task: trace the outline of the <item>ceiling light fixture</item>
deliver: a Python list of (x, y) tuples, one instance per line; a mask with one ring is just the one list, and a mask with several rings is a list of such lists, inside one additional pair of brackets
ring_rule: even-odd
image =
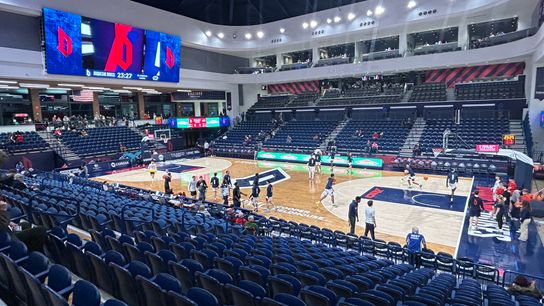
[(52, 90), (67, 91), (72, 90), (72, 88), (68, 88), (56, 87), (50, 87), (46, 90)]
[(31, 88), (47, 88), (50, 86), (47, 84), (29, 83), (20, 83), (18, 84), (22, 87)]
[(416, 7), (417, 3), (413, 0), (410, 0), (407, 5), (408, 10), (409, 9), (413, 9), (412, 8)]
[(184, 92), (188, 93), (193, 92), (189, 89), (179, 89), (176, 91), (180, 92)]
[(355, 18), (355, 14), (354, 13), (350, 13), (347, 15), (347, 19), (350, 21), (354, 19)]
[(252, 34), (250, 33), (246, 33), (245, 36), (246, 40), (247, 38), (248, 40), (252, 38)]
[(63, 83), (59, 83), (56, 85), (63, 87), (84, 87), (84, 85), (83, 84), (79, 84)]
[(372, 16), (373, 15), (373, 11), (369, 9), (369, 11), (368, 9), (366, 15), (368, 16)]
[(128, 87), (123, 87), (123, 89), (132, 90), (142, 90), (142, 88), (140, 87), (132, 87), (126, 86)]
[(280, 33), (283, 33), (281, 34), (285, 33), (286, 29), (285, 31), (285, 28), (280, 28)]
[(317, 21), (313, 20), (310, 22), (310, 27), (313, 28), (317, 27), (318, 24)]
[(341, 21), (341, 17), (337, 16), (334, 17), (334, 22), (337, 23)]
[(19, 87), (15, 86), (8, 86), (0, 88), (2, 90), (6, 90), (10, 89), (8, 90), (15, 89), (20, 89)]
[(259, 38), (263, 38), (264, 36), (264, 32), (262, 31), (258, 31), (257, 34), (258, 39)]
[(326, 22), (329, 24), (332, 23), (332, 19), (331, 18), (327, 18)]
[(375, 8), (375, 13), (376, 15), (380, 15), (384, 13), (385, 12), (385, 8), (382, 6), (380, 5)]
[(302, 25), (303, 28), (306, 29), (310, 26), (309, 25), (307, 22), (304, 22)]
[(16, 81), (6, 80), (0, 80), (0, 83), (7, 84), (17, 84), (17, 83)]
[(208, 31), (205, 32), (205, 34), (207, 37), (211, 37), (212, 36), (212, 32), (208, 30)]
[(224, 33), (221, 32), (216, 35), (221, 39), (225, 38), (224, 37)]

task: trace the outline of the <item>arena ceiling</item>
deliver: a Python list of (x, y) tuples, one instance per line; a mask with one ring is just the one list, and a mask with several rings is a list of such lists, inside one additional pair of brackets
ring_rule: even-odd
[(131, 0), (133, 1), (177, 14), (214, 24), (236, 26), (254, 25), (267, 23), (338, 7), (364, 1), (366, 0)]

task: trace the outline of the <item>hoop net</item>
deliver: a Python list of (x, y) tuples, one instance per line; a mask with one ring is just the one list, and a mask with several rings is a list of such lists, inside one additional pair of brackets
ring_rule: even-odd
[(436, 157), (442, 153), (443, 153), (443, 148), (433, 148), (432, 150), (434, 157)]

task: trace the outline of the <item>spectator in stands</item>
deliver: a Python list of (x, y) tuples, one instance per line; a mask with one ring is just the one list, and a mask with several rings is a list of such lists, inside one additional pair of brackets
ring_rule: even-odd
[(14, 133), (10, 133), (9, 136), (9, 142), (13, 144), (15, 144), (17, 141), (17, 135)]
[(87, 137), (88, 135), (87, 131), (83, 129), (83, 131), (82, 129), (79, 133), (80, 137)]
[(367, 206), (365, 209), (365, 230), (364, 235), (366, 238), (370, 232), (371, 239), (375, 241), (375, 229), (377, 226), (375, 216), (375, 210), (373, 207), (373, 202), (374, 201), (370, 200), (367, 202)]
[(413, 148), (413, 157), (420, 156), (421, 154), (421, 149), (419, 145), (419, 143), (416, 143)]
[(243, 226), (245, 225), (247, 221), (244, 217), (244, 213), (240, 211), (240, 212), (237, 213), (235, 218), (234, 220), (234, 224)]
[(245, 224), (244, 228), (244, 232), (247, 233), (254, 235), (257, 233), (257, 224), (255, 223), (254, 216), (250, 215), (249, 217), (248, 215), (247, 221)]
[(289, 135), (287, 135), (286, 142), (288, 144), (292, 143), (292, 139), (293, 140), (291, 136)]
[(427, 248), (425, 237), (419, 233), (419, 227), (414, 226), (411, 233), (408, 234), (406, 238), (406, 243), (409, 256), (409, 263), (418, 267), (420, 266), (421, 262), (421, 254), (422, 250)]
[(210, 154), (210, 143), (206, 140), (204, 143), (204, 154), (205, 156), (209, 156)]
[(317, 134), (315, 135), (314, 135), (312, 139), (315, 141), (318, 141), (320, 138), (318, 134)]
[(529, 201), (524, 200), (521, 205), (520, 218), (521, 225), (520, 226), (520, 232), (519, 241), (527, 241), (528, 239), (529, 224), (530, 224), (532, 220), (531, 209), (532, 211), (531, 206)]
[(33, 227), (27, 222), (21, 222), (18, 224), (11, 222), (11, 218), (8, 209), (8, 204), (4, 201), (0, 199), (0, 232), (8, 232), (12, 239), (16, 239), (22, 241), (27, 247), (29, 251), (34, 251), (43, 252), (43, 247), (45, 240), (46, 233), (46, 229), (40, 226)]
[(20, 173), (15, 173), (13, 177), (13, 182), (11, 183), (11, 187), (15, 188), (14, 189), (22, 191), (28, 189), (28, 187), (26, 183), (24, 181), (24, 176)]
[(375, 154), (378, 153), (379, 149), (379, 144), (377, 142), (373, 142), (371, 146), (371, 152)]
[(348, 217), (350, 228), (350, 233), (353, 234), (355, 233), (355, 228), (356, 222), (359, 222), (358, 208), (358, 204), (359, 204), (361, 200), (361, 196), (358, 196), (350, 203), (348, 213)]
[(16, 163), (15, 168), (16, 172), (18, 173), (22, 173), (25, 169), (24, 165), (22, 161), (20, 161)]
[(530, 281), (525, 277), (519, 274), (515, 279), (512, 285), (508, 288), (508, 292), (513, 295), (525, 295), (534, 297), (540, 300), (542, 298), (542, 294), (536, 286), (536, 281)]
[(366, 153), (371, 154), (372, 143), (371, 140), (367, 140), (366, 146), (365, 149)]
[(61, 135), (62, 137), (62, 132), (60, 128), (56, 128), (53, 133), (53, 135), (58, 139), (56, 140), (60, 140)]
[(119, 151), (121, 152), (125, 152), (127, 151), (127, 147), (122, 143), (119, 143)]
[(379, 138), (379, 134), (376, 130), (372, 135), (372, 139), (378, 139)]

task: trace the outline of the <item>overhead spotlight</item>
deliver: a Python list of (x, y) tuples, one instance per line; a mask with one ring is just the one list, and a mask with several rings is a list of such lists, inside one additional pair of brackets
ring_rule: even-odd
[(366, 15), (368, 16), (372, 16), (373, 15), (373, 11), (369, 9), (369, 11), (368, 9)]
[(0, 80), (0, 83), (7, 84), (17, 84), (17, 83), (16, 81), (6, 80)]
[[(63, 83), (58, 83), (57, 85), (61, 87), (84, 87), (84, 85), (83, 84), (79, 84)], [(0, 83), (2, 82), (1, 80)]]
[(221, 39), (225, 38), (224, 37), (224, 33), (221, 32), (216, 35)]
[(307, 22), (304, 22), (302, 25), (303, 28), (306, 29), (310, 26), (309, 25)]
[(252, 38), (252, 34), (250, 33), (246, 33), (245, 36), (246, 40), (247, 38), (248, 40)]
[(347, 19), (350, 21), (354, 19), (355, 18), (355, 14), (354, 13), (350, 13), (347, 15)]
[(212, 36), (212, 32), (208, 30), (208, 31), (205, 32), (205, 34), (207, 37), (211, 37)]
[(380, 15), (384, 13), (385, 12), (385, 8), (382, 6), (380, 5), (375, 8), (375, 13), (376, 15)]
[(410, 0), (407, 5), (408, 10), (409, 9), (413, 9), (412, 8), (416, 7), (417, 3), (413, 0)]
[(280, 28), (280, 33), (283, 33), (281, 34), (285, 33), (286, 29), (285, 31), (285, 28)]
[(337, 16), (334, 17), (334, 22), (337, 23), (341, 21), (341, 17)]
[(263, 38), (264, 36), (264, 32), (260, 31), (257, 32), (257, 37), (259, 38)]
[(332, 23), (332, 19), (331, 18), (327, 18), (326, 22), (329, 24)]
[(310, 27), (313, 28), (317, 27), (318, 24), (317, 21), (313, 20), (310, 22)]
[(49, 85), (47, 84), (28, 83), (19, 83), (20, 88), (21, 87), (32, 88), (49, 88)]

